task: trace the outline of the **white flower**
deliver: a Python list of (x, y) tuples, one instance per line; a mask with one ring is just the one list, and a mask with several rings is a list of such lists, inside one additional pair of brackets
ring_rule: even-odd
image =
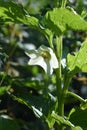
[(43, 45), (39, 47), (38, 50), (30, 50), (29, 53), (25, 53), (30, 57), (30, 59), (28, 63), (30, 65), (37, 65), (41, 66), (48, 75), (51, 75), (53, 73), (53, 69), (59, 68), (58, 67), (58, 61), (55, 54), (52, 49)]
[(61, 61), (62, 67), (65, 68), (66, 66), (66, 59), (64, 57)]

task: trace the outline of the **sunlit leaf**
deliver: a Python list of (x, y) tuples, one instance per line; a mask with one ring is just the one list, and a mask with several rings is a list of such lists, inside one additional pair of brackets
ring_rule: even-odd
[(61, 35), (61, 33), (62, 33), (69, 29), (75, 30), (79, 30), (86, 31), (87, 29), (87, 22), (79, 15), (74, 11), (68, 10), (70, 9), (62, 8), (56, 8), (52, 11), (49, 11), (47, 12), (45, 20), (43, 20), (44, 26), (46, 28), (48, 28), (57, 35)]
[(67, 64), (70, 71), (70, 72), (74, 74), (78, 72), (87, 72), (87, 41), (85, 41), (82, 45), (79, 51), (74, 54), (75, 55), (68, 54), (67, 59)]

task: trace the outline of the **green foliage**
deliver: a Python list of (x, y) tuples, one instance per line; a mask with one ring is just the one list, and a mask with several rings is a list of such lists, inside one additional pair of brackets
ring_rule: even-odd
[(56, 108), (56, 101), (54, 97), (53, 97), (50, 93), (46, 99), (44, 96), (34, 96), (30, 94), (27, 93), (26, 96), (24, 93), (24, 97), (22, 93), (22, 96), (18, 97), (19, 96), (15, 96), (13, 95), (14, 100), (16, 100), (21, 103), (25, 105), (31, 109), (32, 109), (34, 113), (36, 116), (37, 117), (41, 119), (45, 119), (47, 122), (49, 126), (49, 128), (52, 128), (55, 122), (52, 118), (52, 121), (50, 116), (53, 109), (54, 111)]
[(87, 31), (87, 24), (85, 20), (73, 10), (73, 11), (68, 9), (62, 8), (56, 8), (52, 11), (49, 11), (47, 12), (45, 20), (43, 20), (43, 23), (46, 25), (44, 25), (45, 27), (50, 29), (53, 33), (59, 36), (60, 35), (69, 29), (72, 30), (78, 30)]
[(66, 126), (74, 127), (72, 123), (62, 117), (57, 114), (53, 112), (52, 115), (52, 116), (58, 124), (62, 124)]
[(0, 97), (2, 95), (9, 90), (11, 86), (0, 86)]
[(87, 100), (85, 100), (85, 102), (80, 104), (80, 108), (83, 110), (86, 110), (87, 108)]
[(9, 117), (5, 115), (1, 116), (0, 117), (0, 129), (3, 130), (20, 130), (20, 128), (17, 122), (15, 121), (17, 120), (12, 119)]
[(38, 26), (38, 19), (32, 16), (31, 16), (26, 12), (22, 6), (10, 1), (11, 2), (2, 2), (1, 0), (0, 5), (0, 23), (8, 24), (9, 23), (16, 23), (21, 24), (22, 23), (27, 25), (31, 25), (29, 26), (37, 28)]
[[(67, 91), (70, 84), (71, 85), (70, 90), (75, 91), (70, 83), (74, 75), (80, 72), (87, 72), (87, 41), (86, 36), (87, 26), (86, 17), (86, 13), (83, 9), (83, 2), (78, 2), (77, 13), (73, 8), (66, 6), (65, 8), (66, 0), (59, 1), (41, 0), (43, 1), (38, 0), (38, 1), (35, 0), (27, 1), (23, 3), (27, 11), (24, 8), (21, 4), (17, 4), (22, 1), (16, 1), (12, 2), (11, 0), (7, 1), (0, 0), (0, 21), (1, 25), (0, 32), (0, 67), (0, 115), (0, 129), (3, 130), (18, 130), (22, 129), (26, 130), (33, 129), (37, 130), (41, 129), (45, 130), (48, 129), (53, 130), (51, 129), (58, 130), (68, 129), (77, 130), (87, 130), (86, 121), (87, 109), (87, 100), (72, 92)], [(41, 68), (37, 67), (36, 68), (31, 66), (26, 65), (28, 60), (29, 65), (29, 60), (24, 51), (32, 51), (30, 58), (34, 58), (34, 63), (33, 60), (31, 65), (36, 65), (36, 62), (38, 63), (37, 65), (42, 66), (46, 69), (52, 70), (52, 75), (48, 75), (43, 72)], [(66, 109), (64, 109), (64, 105), (71, 103), (69, 97), (73, 97), (77, 100), (71, 100), (74, 105), (77, 101), (81, 101), (79, 109), (74, 109), (69, 113), (69, 118), (65, 117), (66, 113)], [(35, 55), (33, 52), (37, 52), (38, 45), (49, 46), (48, 52), (46, 49), (47, 47), (38, 52), (37, 56), (38, 58), (38, 62)], [(65, 54), (65, 56), (62, 56), (62, 53), (66, 53), (62, 46), (69, 48), (70, 46), (70, 50), (66, 52), (73, 51), (75, 52), (72, 54)], [(34, 43), (33, 49), (34, 51), (29, 50), (31, 49), (29, 45)], [(52, 50), (56, 58), (51, 58)], [(37, 124), (43, 124), (43, 128), (40, 128), (40, 125), (37, 126)], [(79, 48), (78, 42), (81, 42), (81, 47)], [(73, 6), (74, 8), (76, 2), (74, 0)], [(51, 65), (49, 61), (53, 61)], [(57, 65), (55, 68), (56, 62), (57, 59)], [(15, 121), (16, 118), (20, 120)], [(44, 64), (44, 60), (46, 63), (48, 64)], [(7, 114), (9, 116), (3, 116)], [(25, 115), (28, 117), (25, 119)], [(18, 123), (18, 122), (20, 122), (20, 127)], [(74, 46), (71, 44), (75, 43)], [(29, 109), (28, 113), (26, 110)], [(67, 1), (67, 6), (69, 3)], [(29, 14), (34, 14), (32, 16)], [(79, 50), (78, 52), (76, 51), (74, 50)], [(32, 120), (32, 115), (34, 116)], [(64, 40), (64, 44), (62, 43)], [(47, 123), (45, 127), (45, 123)], [(68, 99), (67, 101), (66, 96)], [(64, 57), (64, 59), (61, 58)]]
[(73, 108), (70, 113), (69, 118), (70, 121), (75, 125), (80, 125), (78, 126), (82, 127), (83, 130), (86, 130), (87, 128), (87, 124), (86, 126), (87, 122), (87, 117), (86, 119), (87, 112), (87, 108), (86, 110), (82, 110), (79, 108), (75, 108), (77, 109)]
[(74, 53), (74, 55), (68, 54), (67, 59), (67, 64), (70, 71), (70, 74), (71, 72), (74, 76), (75, 73), (82, 72), (87, 72), (87, 41), (85, 41), (82, 45), (79, 51), (79, 52)]
[(45, 88), (44, 85), (44, 81), (41, 82), (37, 80), (30, 80), (29, 78), (25, 79), (21, 78), (23, 79), (14, 79), (14, 81), (12, 81), (16, 84), (14, 85), (20, 86), (18, 87), (25, 86), (27, 88), (31, 88), (37, 91), (39, 91)]
[[(45, 6), (46, 9), (46, 5), (51, 2), (49, 1), (51, 0), (41, 0), (35, 1), (37, 0), (30, 0), (32, 1), (27, 1), (27, 5), (25, 5), (25, 6), (27, 10), (30, 14), (35, 14), (33, 15), (37, 14), (41, 14), (41, 10), (43, 10)], [(50, 3), (53, 4), (53, 3), (54, 2)], [(26, 2), (25, 1), (25, 3), (26, 3)], [(42, 5), (44, 6), (41, 6)]]
[(82, 130), (82, 128), (78, 126), (74, 126), (69, 120), (65, 119), (54, 112), (53, 111), (52, 116), (58, 124), (62, 124), (62, 125), (71, 127), (72, 130)]
[(72, 130), (82, 130), (82, 128), (78, 126), (74, 127), (73, 126)]

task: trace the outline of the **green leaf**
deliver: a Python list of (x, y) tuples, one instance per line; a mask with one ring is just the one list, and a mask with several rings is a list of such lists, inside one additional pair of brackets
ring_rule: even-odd
[(86, 110), (87, 108), (87, 100), (86, 98), (85, 102), (82, 103), (81, 102), (80, 107), (82, 110)]
[(10, 89), (10, 86), (1, 86), (0, 89), (0, 96), (4, 94), (4, 93)]
[(9, 116), (3, 115), (1, 116), (0, 117), (0, 130), (20, 130), (18, 123), (13, 119), (8, 117)]
[(38, 19), (34, 17), (29, 15), (24, 9), (22, 6), (23, 5), (19, 5), (15, 3), (10, 1), (11, 2), (4, 2), (0, 1), (0, 22), (1, 24), (6, 23), (6, 24), (11, 23), (16, 23), (21, 24), (22, 23), (28, 25), (32, 27), (38, 28)]
[(79, 108), (75, 108), (77, 109), (73, 108), (70, 113), (69, 115), (69, 119), (74, 125), (79, 126), (84, 130), (87, 130), (87, 108), (86, 110), (82, 110)]
[(67, 59), (67, 65), (71, 73), (74, 74), (80, 72), (87, 72), (87, 41), (85, 41), (82, 45), (79, 51), (74, 54), (75, 55), (68, 54)]
[(19, 78), (20, 79), (16, 78), (18, 79), (14, 79), (13, 83), (19, 87), (25, 86), (26, 87), (33, 89), (37, 91), (44, 89), (44, 82), (42, 80), (41, 82), (37, 80), (31, 80), (28, 78), (25, 79), (21, 78), (23, 79)]
[(55, 110), (56, 103), (56, 99), (50, 94), (49, 93), (48, 98), (46, 98), (42, 96), (36, 96), (28, 94), (24, 95), (23, 97), (23, 95), (20, 97), (13, 96), (14, 99), (30, 108), (31, 109), (32, 109), (34, 113), (37, 117), (45, 120), (48, 124), (49, 128), (52, 128), (54, 124), (54, 121), (51, 117), (51, 113), (54, 109)]
[(68, 29), (77, 30), (87, 31), (87, 22), (79, 15), (74, 11), (68, 10), (70, 9), (62, 8), (56, 8), (52, 11), (48, 11), (46, 14), (45, 21), (44, 19), (42, 20), (44, 24), (45, 28), (48, 28), (57, 35), (62, 35), (60, 34), (64, 32)]
[(77, 126), (76, 127), (72, 127), (72, 130), (83, 130), (81, 127)]
[(87, 16), (87, 15), (86, 11), (83, 10), (81, 14), (81, 17), (84, 18)]

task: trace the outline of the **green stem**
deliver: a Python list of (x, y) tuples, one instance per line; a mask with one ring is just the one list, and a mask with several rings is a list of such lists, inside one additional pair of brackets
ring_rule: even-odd
[(61, 95), (61, 88), (62, 90), (61, 85), (61, 65), (62, 51), (62, 37), (60, 36), (61, 37), (56, 37), (56, 48), (57, 52), (56, 53), (58, 61), (59, 67), (56, 71), (56, 76), (57, 80), (56, 78), (57, 84), (57, 88), (58, 94), (58, 99), (60, 96), (59, 95)]
[(64, 7), (65, 8), (67, 1), (68, 0), (59, 0), (59, 7)]
[(61, 65), (62, 53), (62, 36), (58, 37), (56, 37), (56, 41), (57, 49), (56, 47), (57, 51), (57, 56), (59, 64), (60, 72), (60, 77), (61, 75)]
[(65, 8), (67, 1), (68, 0), (62, 0), (61, 8), (62, 7), (64, 7)]
[[(58, 115), (62, 116), (63, 118), (64, 116), (64, 104), (67, 93), (70, 81), (71, 81), (71, 78), (68, 74), (67, 78), (65, 78), (64, 86), (62, 89), (62, 83), (61, 78), (62, 78), (59, 72), (60, 72), (61, 67), (59, 65), (59, 69), (56, 71), (58, 71), (56, 75), (57, 77), (57, 92), (58, 96), (57, 94), (58, 100)], [(58, 125), (58, 130), (64, 130), (63, 126), (61, 124), (59, 127)]]
[[(56, 53), (58, 61), (59, 67), (56, 71), (56, 80), (57, 92), (58, 106), (58, 115), (63, 116), (64, 116), (64, 100), (62, 94), (63, 94), (62, 91), (62, 77), (61, 66), (62, 52), (62, 36), (58, 37), (56, 37)], [(60, 126), (59, 124), (58, 129), (59, 130), (63, 130), (63, 126), (62, 125)]]
[(65, 97), (68, 90), (69, 85), (71, 80), (71, 78), (70, 74), (69, 74), (65, 75), (64, 79), (65, 77), (64, 81), (63, 94)]
[(76, 94), (72, 92), (69, 92), (68, 90), (67, 95), (72, 96), (76, 99), (80, 101), (81, 102), (85, 103), (85, 100), (83, 98)]
[(50, 46), (53, 50), (54, 49), (53, 42), (53, 35), (51, 35), (49, 39)]

